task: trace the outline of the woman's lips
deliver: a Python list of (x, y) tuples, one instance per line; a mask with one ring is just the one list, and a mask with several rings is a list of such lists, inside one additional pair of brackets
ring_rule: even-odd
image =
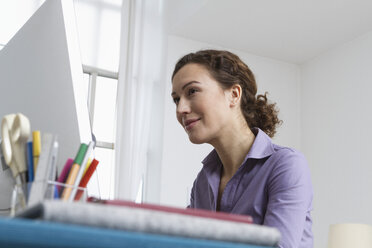
[(185, 121), (185, 129), (188, 131), (192, 129), (197, 123), (200, 119), (193, 119)]

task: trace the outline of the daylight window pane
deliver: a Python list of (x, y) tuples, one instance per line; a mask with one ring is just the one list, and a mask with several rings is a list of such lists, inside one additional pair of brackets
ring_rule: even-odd
[(98, 55), (98, 64), (97, 62), (98, 67), (112, 71), (118, 71), (119, 63), (119, 57), (120, 35), (120, 8), (115, 9), (103, 9), (102, 12), (101, 21), (99, 30), (100, 32), (98, 36), (99, 40)]
[(97, 140), (111, 143), (115, 142), (115, 131), (114, 127), (116, 107), (116, 102), (117, 80), (101, 77), (97, 77), (94, 114), (93, 132)]
[(111, 4), (115, 6), (119, 6), (120, 7), (122, 3), (122, 0), (103, 0), (104, 4), (105, 3)]
[(120, 24), (121, 4), (112, 4), (101, 1), (74, 0), (77, 22), (82, 60), (83, 64), (84, 64), (112, 71), (118, 71), (119, 57), (120, 33)]
[(96, 52), (94, 52), (97, 48), (96, 39), (97, 41), (97, 34), (96, 30), (98, 25), (98, 18), (97, 9), (88, 2), (79, 1), (75, 0), (74, 3), (78, 34), (80, 44), (80, 48), (82, 63), (88, 65), (95, 66), (97, 63), (97, 59)]

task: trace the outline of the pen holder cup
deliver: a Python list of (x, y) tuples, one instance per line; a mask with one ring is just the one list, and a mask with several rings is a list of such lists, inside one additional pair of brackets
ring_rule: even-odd
[(65, 184), (54, 181), (36, 181), (23, 184), (16, 184), (13, 189), (11, 200), (10, 210), (10, 216), (15, 216), (19, 212), (25, 209), (36, 202), (40, 202), (45, 200), (49, 200), (74, 201), (85, 202), (88, 196), (87, 192), (87, 188), (75, 187), (72, 185)]

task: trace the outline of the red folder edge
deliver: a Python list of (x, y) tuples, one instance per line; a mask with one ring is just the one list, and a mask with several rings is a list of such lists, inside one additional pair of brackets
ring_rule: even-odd
[(94, 197), (89, 197), (87, 202), (106, 204), (120, 206), (139, 208), (165, 212), (170, 213), (189, 215), (199, 217), (215, 219), (242, 223), (251, 224), (253, 223), (253, 219), (251, 216), (234, 214), (222, 212), (216, 212), (208, 210), (196, 209), (189, 208), (185, 209), (173, 207), (144, 203), (139, 204), (134, 202), (122, 200), (104, 200), (98, 199)]

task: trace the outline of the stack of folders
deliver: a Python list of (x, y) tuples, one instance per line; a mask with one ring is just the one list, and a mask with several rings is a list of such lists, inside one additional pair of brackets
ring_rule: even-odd
[(200, 239), (206, 239), (266, 246), (276, 246), (280, 240), (280, 234), (277, 229), (270, 227), (253, 224), (251, 217), (211, 211), (191, 209), (184, 209), (148, 204), (138, 204), (131, 202), (116, 200), (106, 200), (108, 201), (90, 202), (86, 203), (78, 202), (66, 202), (46, 201), (26, 210), (18, 215), (19, 217), (34, 218), (39, 218), (50, 221), (62, 222), (72, 224), (84, 225), (132, 231)]

